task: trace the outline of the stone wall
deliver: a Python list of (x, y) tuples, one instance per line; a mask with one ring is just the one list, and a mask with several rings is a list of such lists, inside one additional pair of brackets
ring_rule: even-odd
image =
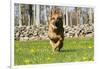
[[(14, 32), (15, 40), (25, 41), (26, 40), (47, 40), (48, 38), (47, 31), (48, 33), (48, 26), (43, 25), (43, 26), (40, 25), (39, 27), (33, 26), (21, 26), (23, 27), (16, 26)], [(70, 38), (75, 37), (93, 37), (94, 35), (94, 28), (93, 24), (86, 24), (82, 25), (76, 26), (69, 27), (71, 26), (65, 26), (64, 29), (64, 34), (65, 38), (67, 38), (72, 37)]]

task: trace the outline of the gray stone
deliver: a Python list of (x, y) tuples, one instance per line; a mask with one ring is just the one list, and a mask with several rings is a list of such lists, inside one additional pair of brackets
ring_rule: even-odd
[[(39, 40), (39, 39), (43, 40), (48, 39), (48, 26), (43, 25), (45, 26), (40, 25), (40, 27), (32, 26), (28, 26), (16, 27), (14, 28), (15, 32), (14, 33), (15, 39), (23, 41), (23, 40), (27, 41), (25, 40)], [(93, 24), (87, 25), (89, 24), (84, 24), (82, 25), (74, 26), (72, 27), (68, 26), (64, 26), (64, 34), (65, 38), (70, 37), (82, 37), (84, 33), (86, 37), (93, 37), (94, 29), (94, 28)]]

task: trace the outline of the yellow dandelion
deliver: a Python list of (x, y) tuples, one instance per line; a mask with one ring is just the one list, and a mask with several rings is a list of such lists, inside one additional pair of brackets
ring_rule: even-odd
[(29, 52), (34, 53), (35, 51), (35, 49), (33, 48), (29, 50), (31, 51)]
[(87, 47), (91, 49), (93, 47), (91, 46)]
[(48, 57), (48, 60), (50, 60), (50, 57)]
[(83, 57), (83, 60), (86, 60), (87, 58), (88, 57)]
[(24, 61), (25, 64), (29, 64), (30, 60), (27, 59), (25, 60)]

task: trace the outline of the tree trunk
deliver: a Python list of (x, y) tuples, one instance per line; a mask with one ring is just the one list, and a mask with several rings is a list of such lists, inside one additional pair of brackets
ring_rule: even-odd
[(70, 17), (69, 15), (70, 19), (70, 26), (72, 26), (72, 12), (70, 12)]
[(29, 13), (30, 25), (34, 24), (33, 23), (33, 14), (32, 5), (29, 5)]
[(40, 15), (39, 17), (40, 13), (40, 6), (38, 5), (36, 5), (36, 25), (39, 26), (40, 22)]
[[(20, 5), (21, 9), (21, 19), (22, 25), (25, 25), (26, 21), (25, 23), (25, 5)], [(26, 16), (26, 18), (27, 18), (27, 17)]]
[(66, 24), (66, 7), (64, 7), (62, 8), (63, 12), (62, 11), (63, 14), (63, 26), (67, 25)]
[(19, 26), (21, 27), (22, 26), (21, 15), (21, 5), (19, 3)]
[(33, 25), (36, 25), (36, 5), (33, 5)]
[(45, 25), (47, 22), (47, 17), (46, 6), (44, 4), (44, 19)]
[(89, 24), (93, 23), (92, 22), (92, 8), (89, 8), (88, 14), (89, 16)]
[(75, 8), (77, 16), (77, 25), (80, 25), (80, 8), (76, 7)]
[(66, 6), (66, 26), (68, 26), (68, 8)]

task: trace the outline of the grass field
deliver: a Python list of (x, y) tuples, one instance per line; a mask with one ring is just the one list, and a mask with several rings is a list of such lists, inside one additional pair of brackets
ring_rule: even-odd
[(32, 41), (15, 41), (15, 50), (14, 54), (15, 53), (14, 57), (15, 65), (19, 65), (34, 64), (40, 64), (55, 63), (69, 62), (73, 62), (88, 61), (93, 61), (94, 59), (94, 39), (92, 38), (68, 38), (64, 40), (64, 46), (61, 51), (62, 52), (57, 53), (53, 53), (52, 50), (51, 46), (50, 45), (48, 40), (44, 40)]

